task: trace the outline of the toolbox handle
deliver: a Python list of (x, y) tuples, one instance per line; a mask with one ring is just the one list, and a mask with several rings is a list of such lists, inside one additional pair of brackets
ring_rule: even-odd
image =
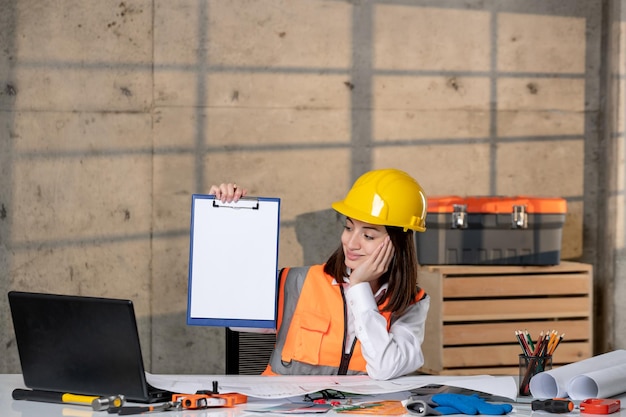
[(528, 226), (528, 216), (526, 212), (526, 206), (522, 205), (513, 205), (513, 210), (511, 216), (511, 229), (526, 229)]
[(451, 227), (453, 229), (466, 229), (468, 226), (467, 221), (468, 223), (467, 216), (467, 205), (461, 204), (453, 204), (452, 222)]

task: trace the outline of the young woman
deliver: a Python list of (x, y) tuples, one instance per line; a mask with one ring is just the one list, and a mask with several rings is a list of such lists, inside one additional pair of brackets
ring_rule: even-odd
[[(424, 327), (430, 299), (417, 285), (417, 259), (413, 231), (425, 231), (426, 198), (420, 185), (405, 172), (393, 168), (366, 172), (354, 184), (344, 200), (333, 203), (332, 207), (346, 217), (339, 247), (324, 264), (306, 267), (286, 268), (280, 272), (280, 281), (277, 341), (265, 374), (302, 375), (336, 375), (367, 374), (374, 379), (389, 379), (416, 371), (424, 364), (421, 347), (424, 337)], [(210, 194), (223, 201), (235, 201), (247, 194), (246, 190), (234, 184), (222, 184), (210, 188)]]

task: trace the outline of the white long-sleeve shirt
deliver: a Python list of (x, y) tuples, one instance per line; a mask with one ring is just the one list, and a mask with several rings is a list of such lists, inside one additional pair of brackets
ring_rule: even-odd
[[(362, 353), (367, 363), (366, 367), (369, 376), (375, 379), (384, 380), (398, 377), (415, 371), (423, 365), (424, 361), (421, 345), (424, 339), (426, 317), (430, 303), (428, 295), (420, 301), (412, 305), (399, 317), (392, 321), (391, 328), (387, 331), (387, 321), (378, 311), (375, 295), (368, 283), (360, 283), (352, 286), (347, 286), (345, 292), (348, 311), (348, 341), (345, 345), (350, 346), (353, 339), (357, 337), (361, 343)], [(385, 285), (379, 289), (376, 295), (387, 289)]]

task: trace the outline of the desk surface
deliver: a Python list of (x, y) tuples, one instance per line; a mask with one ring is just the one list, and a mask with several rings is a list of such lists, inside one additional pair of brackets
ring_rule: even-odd
[[(53, 404), (13, 400), (11, 394), (15, 388), (25, 388), (21, 374), (0, 374), (0, 416), (5, 417), (97, 417), (114, 416), (118, 414), (109, 414), (105, 411), (94, 412), (89, 406), (67, 404)], [(251, 413), (246, 410), (246, 405), (233, 408), (220, 408), (201, 410), (192, 410), (157, 412), (152, 412), (145, 414), (137, 414), (139, 416), (195, 417), (270, 417), (269, 413)], [(532, 415), (536, 417), (555, 416), (561, 416), (566, 417), (571, 416), (580, 417), (578, 410), (567, 414), (552, 414), (540, 412), (531, 412), (529, 404), (514, 404), (514, 411), (508, 415), (528, 417)], [(614, 413), (610, 417), (626, 417), (626, 405), (623, 405), (619, 413)], [(339, 414), (330, 412), (319, 416), (338, 416)], [(340, 414), (345, 417), (360, 417), (356, 414)], [(274, 414), (274, 416), (285, 416), (285, 414)], [(405, 417), (411, 416), (408, 413)], [(585, 415), (593, 417), (595, 415)]]

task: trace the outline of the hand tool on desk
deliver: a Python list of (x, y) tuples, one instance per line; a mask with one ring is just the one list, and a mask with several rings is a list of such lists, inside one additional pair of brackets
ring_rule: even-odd
[(100, 397), (92, 401), (91, 406), (94, 411), (100, 411), (114, 409), (118, 409), (124, 405), (125, 401), (125, 397), (122, 395), (117, 395), (119, 396)]
[(575, 407), (574, 403), (570, 400), (561, 398), (553, 398), (555, 399), (537, 400), (533, 400), (531, 403), (531, 409), (534, 411), (544, 411), (552, 413), (567, 413), (573, 411)]
[(213, 407), (234, 407), (236, 404), (234, 396), (230, 396), (218, 394), (172, 394), (172, 400), (181, 404), (181, 408), (186, 409), (201, 409)]
[(198, 390), (195, 395), (206, 395), (212, 398), (218, 398), (222, 399), (226, 401), (226, 407), (232, 407), (238, 404), (242, 404), (247, 402), (247, 396), (243, 394), (237, 393), (226, 393), (220, 394), (218, 388), (218, 381), (212, 381), (212, 390)]
[(184, 410), (191, 410), (204, 409), (214, 407), (233, 407), (238, 404), (247, 403), (247, 396), (239, 393), (228, 393), (220, 394), (218, 391), (218, 382), (214, 380), (212, 390), (202, 390), (198, 391), (194, 394), (172, 394), (172, 401), (158, 405), (150, 406), (124, 407), (119, 409), (119, 415), (128, 415), (145, 413), (155, 411)]
[(12, 398), (16, 400), (24, 400), (41, 402), (86, 405), (90, 405), (94, 411), (106, 410), (112, 407), (121, 407), (125, 401), (124, 395), (108, 396), (101, 396), (83, 395), (51, 391), (20, 389), (13, 389)]
[(146, 413), (155, 411), (186, 410), (197, 410), (215, 407), (235, 407), (235, 396), (228, 396), (228, 394), (172, 394), (172, 401), (161, 404), (148, 406), (132, 406), (119, 408), (117, 411), (119, 415), (130, 415)]
[(440, 415), (442, 414), (434, 410), (434, 407), (431, 406), (429, 401), (419, 399), (415, 399), (411, 398), (407, 404), (406, 407), (410, 414), (420, 416)]
[(592, 414), (610, 414), (620, 410), (621, 408), (621, 404), (620, 400), (616, 399), (610, 399), (590, 398), (592, 399), (587, 399), (581, 402), (579, 406), (581, 413)]
[(145, 406), (125, 406), (118, 409), (117, 412), (118, 415), (133, 415), (146, 413), (151, 412), (163, 411), (178, 410), (180, 409), (180, 403), (173, 401), (168, 402), (155, 405)]

